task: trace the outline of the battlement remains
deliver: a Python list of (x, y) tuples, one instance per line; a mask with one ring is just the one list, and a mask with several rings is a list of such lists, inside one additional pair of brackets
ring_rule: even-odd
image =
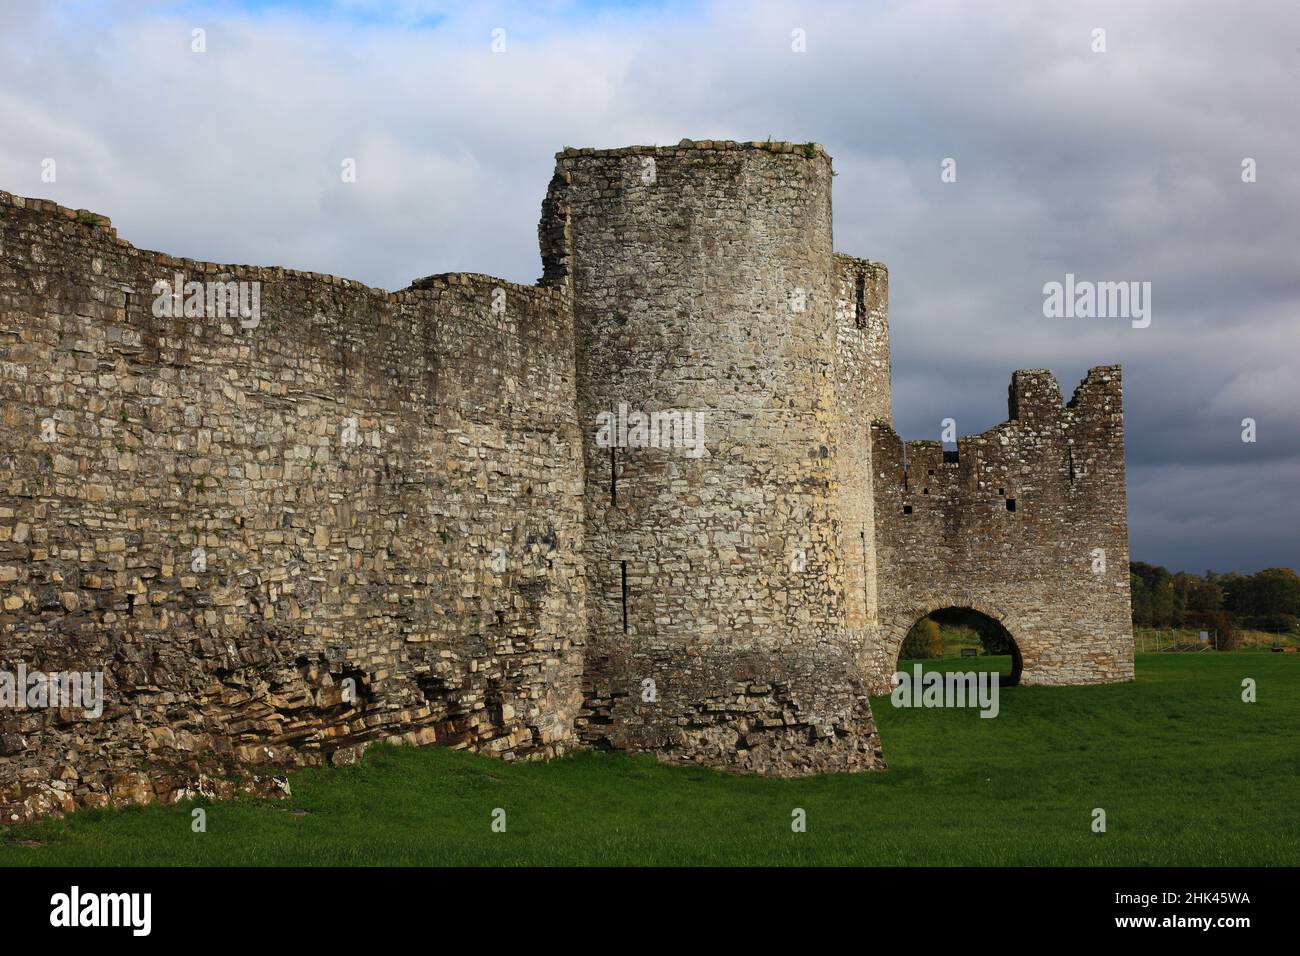
[(1012, 634), (1021, 656), (1025, 683), (1080, 683), (1131, 679), (1132, 669), (1121, 383), (1118, 366), (1092, 368), (1065, 407), (1054, 377), (1045, 370), (1016, 371), (1009, 390), (1009, 420), (978, 435), (961, 437), (952, 451), (936, 441), (902, 441), (886, 422), (873, 422), (878, 579), (882, 631), (875, 668), (875, 687), (885, 688), (904, 635), (917, 618), (947, 607), (973, 608), (999, 620)]

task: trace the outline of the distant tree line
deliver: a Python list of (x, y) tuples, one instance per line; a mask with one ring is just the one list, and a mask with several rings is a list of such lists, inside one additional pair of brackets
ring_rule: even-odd
[(1215, 629), (1223, 633), (1246, 629), (1283, 633), (1300, 629), (1300, 577), (1290, 568), (1269, 568), (1250, 575), (1207, 571), (1203, 576), (1184, 572), (1172, 573), (1163, 567), (1142, 562), (1130, 562), (1133, 625), (1138, 627)]

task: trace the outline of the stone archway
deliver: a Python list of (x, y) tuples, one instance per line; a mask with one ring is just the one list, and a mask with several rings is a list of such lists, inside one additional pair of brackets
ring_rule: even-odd
[(1005, 636), (1010, 646), (1011, 672), (1002, 679), (1008, 684), (1021, 683), (1028, 662), (1032, 663), (1036, 656), (1034, 649), (1026, 645), (1026, 631), (1013, 616), (1002, 609), (982, 601), (954, 597), (950, 599), (936, 598), (910, 606), (907, 610), (897, 612), (889, 617), (889, 623), (881, 625), (876, 671), (872, 681), (872, 692), (877, 694), (889, 692), (893, 674), (897, 671), (900, 651), (906, 634), (921, 619), (950, 610), (957, 610), (973, 612), (995, 625)]

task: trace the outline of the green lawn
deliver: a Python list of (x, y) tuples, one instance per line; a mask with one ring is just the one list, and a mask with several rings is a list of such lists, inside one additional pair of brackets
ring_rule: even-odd
[[(1300, 654), (1201, 654), (1139, 656), (1136, 683), (1095, 687), (1020, 687), (1003, 690), (999, 718), (979, 719), (975, 710), (897, 710), (884, 698), (874, 701), (890, 771), (778, 781), (660, 764), (651, 756), (585, 753), (549, 763), (508, 764), (485, 757), (439, 749), (375, 748), (360, 766), (301, 771), (291, 775), (294, 797), (286, 803), (252, 800), (87, 812), (8, 831), (0, 855), (4, 865), (231, 864), (976, 864), (1193, 865), (1300, 864)], [(1249, 675), (1258, 683), (1258, 704), (1241, 702), (1241, 680)], [(1095, 806), (1106, 810), (1109, 831), (1099, 836), (1089, 829)], [(206, 807), (208, 833), (191, 833), (191, 809)], [(798, 806), (807, 812), (807, 833), (791, 833), (791, 811)], [(944, 667), (998, 666), (998, 658), (939, 662)], [(505, 808), (507, 832), (491, 832), (491, 813)]]

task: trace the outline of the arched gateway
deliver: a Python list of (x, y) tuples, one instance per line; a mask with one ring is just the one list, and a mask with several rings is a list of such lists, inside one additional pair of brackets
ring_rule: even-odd
[[(1005, 665), (996, 669), (1000, 676), (1000, 686), (1013, 686), (1020, 682), (1023, 669), (1023, 655), (1016, 637), (998, 617), (975, 608), (951, 605), (934, 609), (916, 618), (903, 632), (903, 638), (898, 638), (895, 645), (891, 635), (895, 670), (903, 670), (903, 660), (906, 653), (906, 635), (918, 624), (928, 618), (941, 626), (966, 628), (974, 631), (979, 640), (979, 657), (1005, 659)], [(986, 670), (988, 662), (984, 660), (976, 669)]]

